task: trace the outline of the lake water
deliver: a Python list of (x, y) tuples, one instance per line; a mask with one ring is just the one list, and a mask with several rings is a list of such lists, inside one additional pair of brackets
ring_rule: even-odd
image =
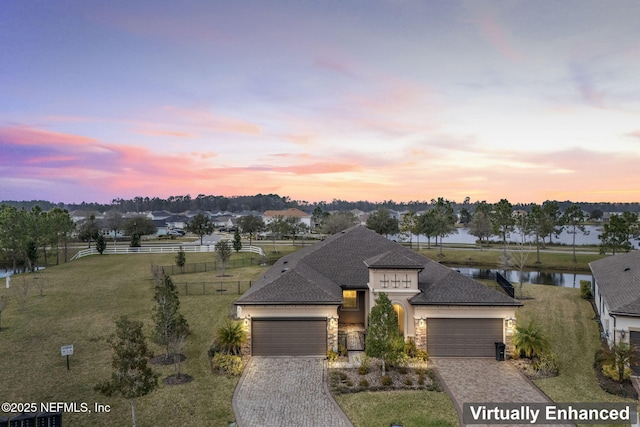
[[(580, 280), (585, 280), (592, 281), (592, 277), (590, 274), (580, 273), (554, 272), (530, 270), (531, 271), (523, 271), (523, 283), (540, 284), (576, 288), (580, 288)], [(519, 283), (519, 271), (513, 270), (487, 269), (468, 267), (450, 267), (464, 275), (476, 279), (484, 279), (495, 280), (496, 272), (502, 274), (506, 279), (512, 283)]]
[[(584, 227), (588, 234), (584, 234), (579, 231), (576, 235), (576, 245), (600, 245), (600, 240), (598, 236), (602, 233), (602, 226), (595, 226), (589, 225)], [(467, 228), (457, 228), (457, 232), (448, 236), (443, 239), (443, 243), (475, 244), (477, 237), (469, 234)], [(553, 243), (567, 245), (571, 246), (573, 241), (573, 235), (564, 229), (561, 234), (557, 236), (553, 234), (552, 239)], [(508, 236), (508, 241), (521, 242), (521, 234), (514, 232)], [(420, 247), (426, 247), (427, 243), (425, 236), (419, 236)], [(635, 249), (640, 246), (640, 240), (630, 240)], [(418, 242), (418, 237), (413, 235), (413, 242)], [(500, 239), (494, 236), (490, 240), (498, 241)], [(433, 246), (435, 239), (431, 238), (431, 243)], [(529, 242), (532, 237), (528, 237)], [(550, 241), (547, 237), (546, 242)]]

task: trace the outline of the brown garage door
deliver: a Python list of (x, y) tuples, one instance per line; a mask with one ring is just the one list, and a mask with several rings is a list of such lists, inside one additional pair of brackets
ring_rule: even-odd
[(454, 319), (428, 318), (427, 323), (427, 350), (430, 356), (467, 357), (495, 357), (495, 342), (503, 342), (503, 319)]
[(252, 355), (257, 356), (326, 356), (327, 350), (327, 326), (325, 318), (317, 319), (310, 319), (252, 319)]

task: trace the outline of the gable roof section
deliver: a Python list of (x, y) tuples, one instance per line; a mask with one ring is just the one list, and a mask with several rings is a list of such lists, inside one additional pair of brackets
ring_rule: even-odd
[(421, 293), (410, 299), (410, 303), (414, 305), (453, 305), (486, 306), (521, 306), (522, 303), (502, 293), (492, 289), (441, 264), (433, 262), (422, 271), (419, 278)]
[(365, 227), (359, 225), (328, 237), (323, 241), (301, 249), (278, 260), (267, 272), (264, 276), (237, 300), (235, 304), (282, 304), (297, 303), (308, 304), (313, 303), (342, 304), (342, 289), (368, 289), (369, 271), (368, 266), (379, 268), (421, 269), (419, 276), (419, 286), (422, 292), (414, 297), (410, 302), (417, 305), (440, 304), (467, 305), (504, 305), (519, 306), (521, 303), (483, 285), (384, 237)]
[(640, 316), (640, 251), (632, 251), (632, 252), (614, 255), (590, 263), (589, 265), (596, 281), (601, 294), (611, 314), (636, 316)]
[(312, 216), (299, 209), (295, 208), (290, 208), (286, 210), (269, 210), (264, 212), (264, 217), (274, 217), (278, 216), (289, 217), (293, 217), (304, 218)]

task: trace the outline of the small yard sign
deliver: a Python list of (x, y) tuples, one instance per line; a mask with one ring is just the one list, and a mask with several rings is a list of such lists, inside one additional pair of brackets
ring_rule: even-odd
[(64, 345), (66, 346), (61, 346), (61, 354), (62, 356), (66, 356), (73, 355), (73, 345)]
[(69, 360), (69, 356), (72, 355), (73, 355), (73, 345), (63, 345), (65, 346), (61, 346), (61, 354), (62, 356), (66, 356), (67, 360), (67, 369), (70, 370)]

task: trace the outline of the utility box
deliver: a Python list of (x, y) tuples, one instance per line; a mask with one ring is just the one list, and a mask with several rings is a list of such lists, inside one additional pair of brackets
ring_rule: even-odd
[(496, 360), (499, 361), (504, 361), (505, 359), (505, 350), (506, 346), (505, 343), (501, 342), (495, 342), (495, 346)]

